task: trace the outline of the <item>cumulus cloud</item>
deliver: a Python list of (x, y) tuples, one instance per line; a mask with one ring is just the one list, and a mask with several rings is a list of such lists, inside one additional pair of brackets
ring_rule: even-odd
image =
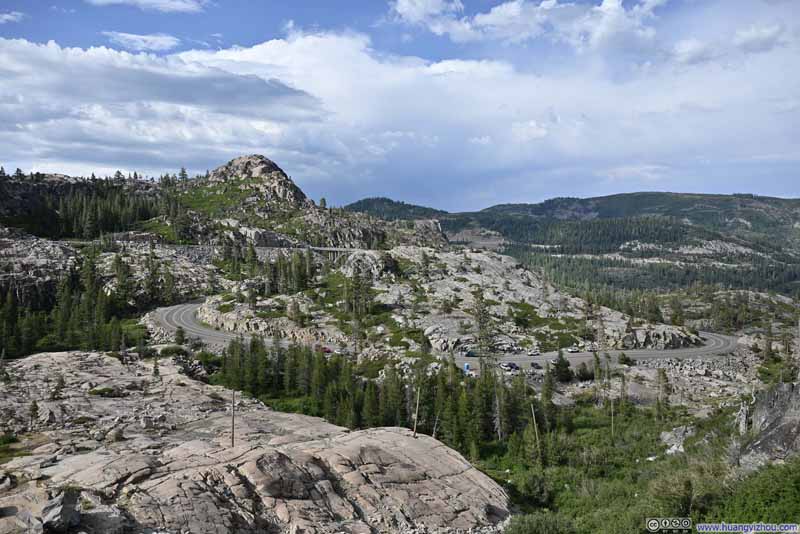
[[(738, 52), (747, 59), (733, 68), (702, 61), (705, 42), (715, 51), (725, 43), (732, 49), (736, 30), (750, 27), (736, 20), (722, 30), (695, 35), (693, 28), (679, 34), (663, 54), (674, 59), (677, 51), (685, 63), (659, 62), (621, 79), (603, 69), (577, 68), (591, 62), (568, 51), (562, 58), (565, 68), (534, 70), (494, 55), (490, 46), (481, 60), (454, 56), (442, 59), (395, 55), (377, 48), (368, 35), (355, 32), (304, 31), (293, 26), (284, 37), (245, 47), (189, 51), (161, 56), (102, 48), (76, 49), (0, 38), (0, 138), (5, 166), (87, 172), (116, 166), (155, 173), (184, 165), (198, 172), (213, 167), (240, 153), (262, 153), (280, 163), (310, 194), (340, 202), (378, 193), (452, 209), (478, 208), (495, 202), (533, 200), (559, 195), (589, 195), (623, 189), (646, 189), (654, 180), (665, 189), (695, 189), (705, 184), (737, 184), (740, 191), (750, 162), (759, 165), (759, 176), (786, 163), (763, 158), (771, 154), (798, 154), (800, 110), (796, 105), (800, 72), (787, 68), (797, 55), (794, 45), (777, 46), (761, 53)], [(419, 18), (443, 16), (462, 23), (465, 16), (453, 2), (409, 2), (401, 8)], [(650, 0), (623, 10), (646, 27), (658, 21), (660, 2)], [(550, 0), (534, 7), (557, 10), (568, 4)], [(609, 16), (581, 5), (573, 7), (591, 16)], [(769, 17), (751, 17), (747, 18), (769, 27)], [(623, 9), (619, 3), (603, 3), (609, 10)], [(694, 38), (698, 43), (677, 46), (677, 42)], [(724, 2), (716, 14), (727, 14)]]
[(176, 47), (180, 44), (180, 39), (171, 35), (161, 33), (157, 34), (135, 34), (112, 31), (105, 31), (101, 33), (106, 36), (111, 42), (129, 50), (136, 51), (165, 51), (170, 50)]
[(17, 11), (12, 11), (10, 12), (0, 12), (0, 24), (4, 24), (14, 22), (19, 22), (26, 16), (22, 13)]
[(127, 5), (135, 7), (144, 10), (153, 10), (167, 13), (171, 12), (194, 13), (203, 11), (207, 3), (207, 0), (84, 0), (89, 3), (98, 6)]
[(650, 24), (657, 8), (665, 4), (667, 0), (642, 0), (629, 8), (624, 7), (622, 0), (603, 0), (600, 5), (556, 0), (509, 0), (472, 16), (463, 16), (463, 6), (459, 1), (435, 0), (397, 0), (389, 6), (399, 20), (410, 24), (423, 26), (437, 35), (447, 35), (456, 42), (483, 40), (519, 43), (538, 38), (546, 38), (552, 41), (568, 43), (577, 50), (596, 49), (615, 44), (626, 46), (652, 40), (656, 31)]

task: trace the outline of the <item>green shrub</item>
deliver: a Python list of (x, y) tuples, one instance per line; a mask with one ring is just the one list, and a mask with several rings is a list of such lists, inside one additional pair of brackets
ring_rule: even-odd
[(101, 388), (94, 388), (88, 391), (88, 394), (107, 398), (115, 398), (124, 396), (123, 393), (114, 388), (110, 387), (105, 387)]
[(505, 531), (505, 534), (578, 534), (577, 530), (571, 521), (567, 518), (552, 513), (542, 512), (536, 512), (538, 513), (517, 516), (513, 517), (508, 527)]
[(182, 347), (176, 345), (172, 345), (163, 348), (160, 352), (160, 357), (165, 358), (179, 356), (187, 356), (188, 352)]

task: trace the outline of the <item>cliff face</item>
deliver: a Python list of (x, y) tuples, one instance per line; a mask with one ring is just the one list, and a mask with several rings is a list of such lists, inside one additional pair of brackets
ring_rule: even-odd
[(755, 400), (749, 407), (744, 404), (737, 420), (740, 432), (754, 436), (744, 448), (738, 462), (745, 470), (752, 470), (771, 462), (782, 462), (800, 452), (800, 383), (783, 383), (755, 395)]
[[(351, 432), (317, 418), (271, 411), (258, 401), (239, 397), (236, 407), (235, 444), (231, 444), (230, 391), (198, 382), (182, 375), (171, 361), (161, 360), (160, 378), (153, 377), (151, 364), (124, 364), (100, 353), (43, 353), (12, 364), (9, 372), (16, 378), (0, 392), (3, 430), (31, 429), (36, 439), (20, 444), (31, 454), (11, 460), (0, 468), (0, 509), (26, 511), (21, 515), (0, 515), (0, 532), (14, 532), (17, 528), (62, 520), (89, 534), (162, 530), (197, 534), (298, 532), (311, 533), (391, 533), (421, 529), (445, 533), (479, 528), (488, 533), (508, 514), (508, 498), (501, 487), (473, 467), (459, 454), (432, 438), (398, 428), (380, 428)], [(55, 396), (51, 370), (57, 367), (65, 383)], [(31, 422), (28, 407), (36, 399), (39, 413)]]
[(61, 277), (77, 264), (78, 254), (74, 248), (66, 244), (34, 237), (21, 231), (0, 225), (0, 288), (1, 293), (10, 289), (14, 291), (17, 301), (24, 304), (43, 305), (50, 302)]

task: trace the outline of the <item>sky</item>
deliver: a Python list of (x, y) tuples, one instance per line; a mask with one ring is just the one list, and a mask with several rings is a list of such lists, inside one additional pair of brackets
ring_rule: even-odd
[(0, 163), (8, 170), (107, 175), (119, 170), (155, 176), (184, 167), (200, 174), (242, 154), (263, 154), (281, 166), (309, 196), (338, 206), (368, 196), (382, 196), (454, 211), (479, 209), (505, 202), (535, 202), (558, 196), (584, 197), (643, 190), (756, 194), (800, 198), (800, 1), (794, 0), (83, 0), (0, 0)]

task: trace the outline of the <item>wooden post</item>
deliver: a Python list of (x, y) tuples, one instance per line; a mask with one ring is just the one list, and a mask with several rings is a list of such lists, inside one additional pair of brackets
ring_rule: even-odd
[(416, 406), (414, 419), (414, 423), (413, 436), (415, 439), (417, 436), (417, 427), (419, 411), (420, 398), (420, 394), (421, 388), (419, 385), (417, 391)]
[(235, 389), (232, 389), (231, 406), (231, 447), (233, 448), (235, 445)]

